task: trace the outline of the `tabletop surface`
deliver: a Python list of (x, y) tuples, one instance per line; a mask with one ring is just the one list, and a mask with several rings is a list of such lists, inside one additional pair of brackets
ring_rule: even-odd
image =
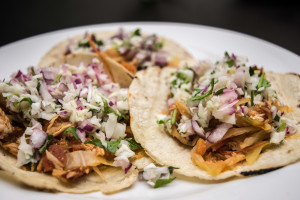
[(3, 5), (0, 13), (2, 22), (0, 42), (0, 46), (22, 39), (39, 34), (51, 31), (67, 28), (85, 25), (115, 22), (146, 21), (180, 22), (204, 25), (228, 29), (244, 33), (269, 41), (285, 48), (299, 55), (300, 53), (300, 16), (299, 7), (297, 1), (287, 0), (283, 1), (257, 0), (212, 0), (208, 1), (204, 0), (111, 0), (107, 1), (93, 0), (46, 0), (40, 1), (36, 0), (20, 1), (13, 1), (6, 1), (5, 7)]

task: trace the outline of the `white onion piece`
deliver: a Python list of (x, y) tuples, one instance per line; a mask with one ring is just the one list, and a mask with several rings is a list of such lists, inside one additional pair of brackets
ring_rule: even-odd
[(47, 86), (45, 82), (40, 81), (40, 92), (43, 99), (44, 100), (51, 100), (52, 98), (52, 97), (48, 90)]
[(48, 135), (47, 133), (41, 130), (37, 129), (33, 129), (33, 132), (31, 136), (31, 142), (33, 147), (37, 149), (41, 148), (45, 143), (47, 139)]
[(94, 127), (89, 121), (85, 120), (81, 122), (80, 121), (79, 126), (80, 128), (86, 131), (91, 132), (93, 131)]
[(170, 98), (169, 100), (168, 98), (168, 106), (170, 106), (174, 104), (175, 104), (175, 99), (174, 98)]
[(68, 91), (68, 88), (66, 84), (62, 83), (60, 83), (58, 87), (59, 90), (63, 92)]
[(232, 89), (224, 89), (222, 96), (221, 94), (220, 97), (221, 102), (226, 103), (231, 103), (237, 99), (238, 97), (238, 96), (234, 90)]
[(277, 107), (276, 106), (272, 106), (271, 109), (272, 119), (274, 119), (277, 113)]
[(77, 128), (76, 131), (76, 133), (81, 141), (82, 142), (84, 143), (86, 140), (86, 135), (85, 131), (79, 128)]
[(192, 127), (193, 129), (200, 137), (205, 138), (204, 131), (195, 120), (191, 120)]
[(207, 140), (211, 143), (215, 143), (222, 139), (224, 135), (225, 135), (228, 130), (228, 129), (232, 127), (232, 124), (224, 123), (221, 124), (216, 127), (216, 128), (211, 131), (207, 133)]
[(244, 68), (241, 68), (237, 69), (237, 70), (233, 77), (233, 81), (238, 87), (243, 88), (244, 88), (245, 80), (245, 70)]
[(62, 111), (58, 113), (60, 117), (64, 119), (68, 119), (70, 117), (71, 113), (65, 110), (63, 111)]

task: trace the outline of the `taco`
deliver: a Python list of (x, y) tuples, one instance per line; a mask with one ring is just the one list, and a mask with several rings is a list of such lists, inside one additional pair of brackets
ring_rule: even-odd
[(162, 67), (169, 66), (178, 67), (185, 63), (190, 61), (193, 62), (192, 56), (182, 47), (173, 41), (165, 38), (159, 37), (154, 34), (142, 34), (139, 28), (131, 32), (127, 32), (121, 29), (117, 32), (96, 32), (91, 34), (87, 33), (76, 36), (68, 40), (63, 41), (54, 46), (40, 61), (39, 66), (49, 66), (58, 59), (60, 59), (72, 53), (81, 53), (97, 55), (104, 63), (119, 66), (120, 71), (122, 68), (128, 73), (128, 77), (132, 79), (137, 71), (144, 69), (150, 66), (157, 66)]
[[(181, 69), (163, 68), (165, 69), (152, 68), (139, 72), (129, 88), (129, 104), (131, 116), (131, 127), (136, 140), (140, 143), (151, 158), (163, 165), (177, 167), (176, 173), (208, 180), (214, 180), (223, 179), (234, 176), (244, 176), (264, 173), (292, 163), (300, 159), (300, 134), (297, 125), (300, 121), (299, 112), (299, 105), (300, 91), (299, 86), (299, 76), (292, 74), (282, 74), (267, 72), (255, 66), (246, 67), (247, 58), (226, 54), (224, 59), (215, 64), (203, 63), (198, 67)], [(201, 75), (201, 65), (203, 69), (209, 66), (204, 75)]]
[(1, 105), (0, 112), (0, 165), (1, 169), (23, 183), (38, 188), (74, 193), (85, 193), (95, 191), (100, 191), (104, 193), (112, 193), (131, 186), (137, 180), (138, 170), (132, 165), (140, 156), (141, 147), (133, 138), (129, 124), (128, 88), (121, 88), (118, 83), (113, 83), (108, 73), (107, 67), (95, 57), (86, 57), (86, 55), (77, 54), (58, 62), (52, 67), (41, 68), (29, 67), (27, 73), (19, 71), (11, 76), (11, 80), (6, 82), (0, 82)]

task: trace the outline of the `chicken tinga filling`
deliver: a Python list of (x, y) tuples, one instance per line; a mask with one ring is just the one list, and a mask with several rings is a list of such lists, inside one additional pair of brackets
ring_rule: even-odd
[(170, 54), (163, 49), (164, 40), (160, 38), (155, 34), (150, 35), (146, 35), (142, 34), (140, 29), (137, 29), (131, 32), (124, 31), (121, 27), (117, 33), (108, 39), (97, 38), (97, 34), (92, 33), (91, 35), (87, 33), (83, 35), (83, 38), (77, 41), (70, 41), (70, 42), (65, 51), (65, 56), (71, 53), (86, 52), (91, 52), (95, 53), (99, 52), (104, 53), (125, 67), (129, 71), (134, 74), (139, 70), (145, 69), (149, 66), (158, 66), (162, 67), (170, 65), (177, 66), (179, 61), (177, 58), (173, 58)]
[(63, 181), (73, 181), (84, 175), (94, 171), (101, 176), (101, 169), (110, 166), (121, 167), (125, 174), (132, 167), (131, 162), (139, 155), (134, 153), (142, 147), (134, 141), (129, 125), (128, 89), (120, 88), (118, 84), (112, 82), (110, 78), (105, 72), (103, 65), (97, 58), (91, 63), (86, 66), (82, 62), (78, 67), (67, 64), (57, 67), (39, 68), (29, 67), (27, 73), (19, 71), (11, 76), (11, 81), (0, 81), (1, 106), (0, 113), (0, 145), (6, 150), (17, 157), (17, 166), (27, 170), (49, 173)]
[(297, 128), (291, 116), (292, 109), (283, 104), (276, 92), (271, 88), (271, 84), (267, 79), (267, 75), (262, 68), (255, 66), (246, 66), (247, 58), (232, 54), (230, 55), (226, 52), (224, 58), (214, 64), (206, 63), (201, 64), (210, 66), (203, 76), (197, 77), (197, 68), (186, 67), (171, 74), (170, 81), (170, 92), (168, 100), (168, 110), (159, 114), (157, 123), (168, 133), (184, 144), (192, 147), (191, 154), (192, 161), (199, 167), (212, 175), (217, 175), (227, 170), (234, 168), (237, 163), (244, 161), (250, 165), (254, 164), (260, 154), (277, 145), (280, 145), (283, 140), (290, 135), (295, 133)]

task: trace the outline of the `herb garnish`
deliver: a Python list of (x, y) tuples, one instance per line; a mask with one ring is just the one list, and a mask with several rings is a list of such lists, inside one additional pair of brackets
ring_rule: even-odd
[(73, 133), (71, 134), (76, 138), (74, 139), (80, 140), (80, 139), (76, 132), (76, 128), (74, 127), (69, 127), (64, 131), (64, 135), (65, 135), (69, 132)]
[(48, 146), (52, 140), (53, 139), (53, 135), (51, 134), (49, 134), (45, 143), (38, 151), (40, 152), (38, 153), (43, 153), (48, 147)]
[(192, 101), (201, 100), (212, 94), (214, 86), (214, 78), (211, 79), (211, 82), (210, 86), (211, 84), (211, 89), (202, 95), (200, 96), (195, 96), (187, 100), (188, 101)]

